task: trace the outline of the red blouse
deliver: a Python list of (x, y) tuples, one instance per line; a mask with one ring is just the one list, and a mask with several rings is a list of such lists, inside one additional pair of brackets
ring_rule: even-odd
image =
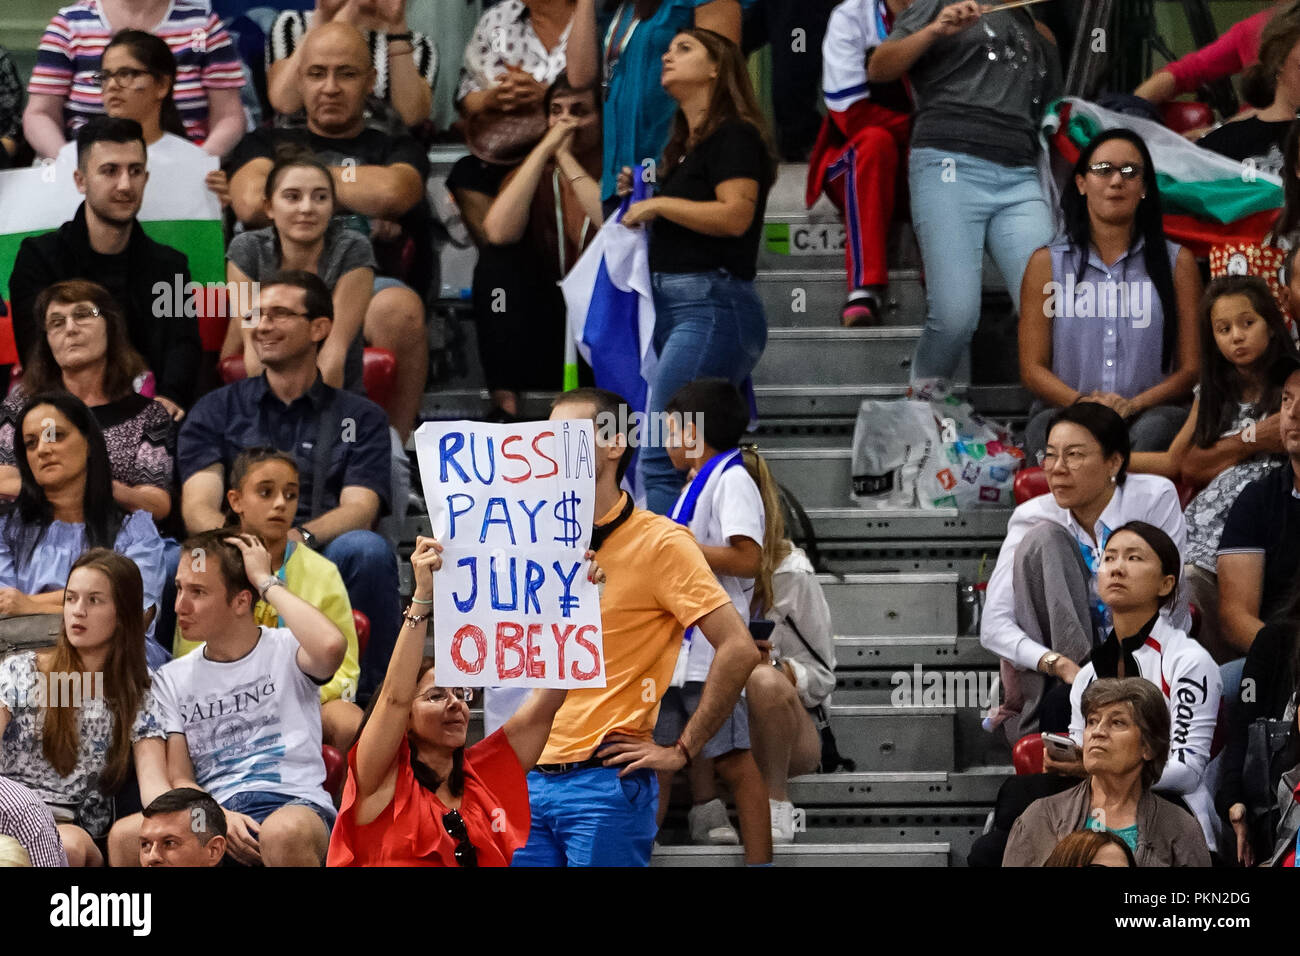
[[(457, 866), (454, 856), (456, 841), (446, 832), (441, 819), (450, 809), (416, 781), (410, 765), (408, 742), (403, 738), (397, 756), (397, 773), (393, 799), (373, 821), (363, 825), (356, 823), (356, 746), (349, 754), (349, 771), (339, 814), (332, 833), (327, 860), (328, 867), (364, 866)], [(508, 866), (515, 851), (527, 842), (531, 823), (526, 776), (502, 729), (466, 750), (464, 759), (465, 789), (459, 810), (481, 867)]]

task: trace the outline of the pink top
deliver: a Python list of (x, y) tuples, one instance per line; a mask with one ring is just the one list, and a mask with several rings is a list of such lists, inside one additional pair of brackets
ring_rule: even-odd
[(1195, 51), (1164, 67), (1176, 80), (1178, 94), (1189, 92), (1206, 83), (1234, 75), (1257, 60), (1262, 31), (1279, 8), (1275, 5), (1233, 25), (1216, 40), (1199, 50)]

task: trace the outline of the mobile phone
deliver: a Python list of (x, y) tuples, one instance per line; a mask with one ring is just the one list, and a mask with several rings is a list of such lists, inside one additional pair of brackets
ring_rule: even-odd
[(1068, 735), (1049, 733), (1043, 736), (1045, 746), (1051, 753), (1053, 759), (1060, 761), (1073, 761), (1079, 758), (1080, 749)]
[(769, 641), (775, 627), (775, 622), (767, 620), (751, 620), (748, 625), (752, 638), (756, 641)]

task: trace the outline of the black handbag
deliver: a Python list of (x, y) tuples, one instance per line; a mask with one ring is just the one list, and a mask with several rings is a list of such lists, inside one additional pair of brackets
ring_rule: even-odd
[[(841, 769), (852, 774), (856, 768), (855, 762), (842, 756), (839, 752), (837, 742), (830, 725), (828, 712), (823, 704), (808, 710), (821, 737), (821, 758), (817, 771), (821, 773), (834, 773)], [(833, 670), (804, 637), (792, 618), (784, 617), (783, 622), (788, 625), (795, 635), (819, 664), (828, 670)]]
[(1247, 727), (1247, 743), (1242, 772), (1243, 801), (1247, 811), (1247, 818), (1252, 834), (1264, 845), (1271, 846), (1280, 818), (1280, 810), (1276, 802), (1276, 792), (1279, 780), (1283, 773), (1296, 763), (1297, 750), (1300, 744), (1296, 737), (1297, 696), (1293, 693), (1281, 719), (1259, 717)]

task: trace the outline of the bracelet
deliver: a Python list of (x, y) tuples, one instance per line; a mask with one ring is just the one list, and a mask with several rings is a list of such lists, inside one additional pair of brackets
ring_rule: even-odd
[(417, 614), (412, 613), (409, 607), (403, 615), (408, 628), (414, 629), (417, 625), (431, 617), (431, 613)]
[(432, 606), (434, 600), (423, 600), (412, 597), (411, 599), (411, 603), (423, 606)]
[(688, 768), (691, 766), (692, 760), (690, 753), (679, 737), (673, 746), (680, 751), (685, 759), (685, 767)]
[(259, 596), (262, 601), (267, 601), (266, 594), (272, 586), (278, 585), (285, 586), (278, 578), (273, 576), (259, 588)]
[(572, 184), (585, 179), (590, 178), (586, 173), (582, 173), (577, 176), (569, 178), (569, 182)]
[(407, 31), (409, 32), (394, 34), (386, 34), (387, 43), (405, 41), (413, 44), (413, 32)]

